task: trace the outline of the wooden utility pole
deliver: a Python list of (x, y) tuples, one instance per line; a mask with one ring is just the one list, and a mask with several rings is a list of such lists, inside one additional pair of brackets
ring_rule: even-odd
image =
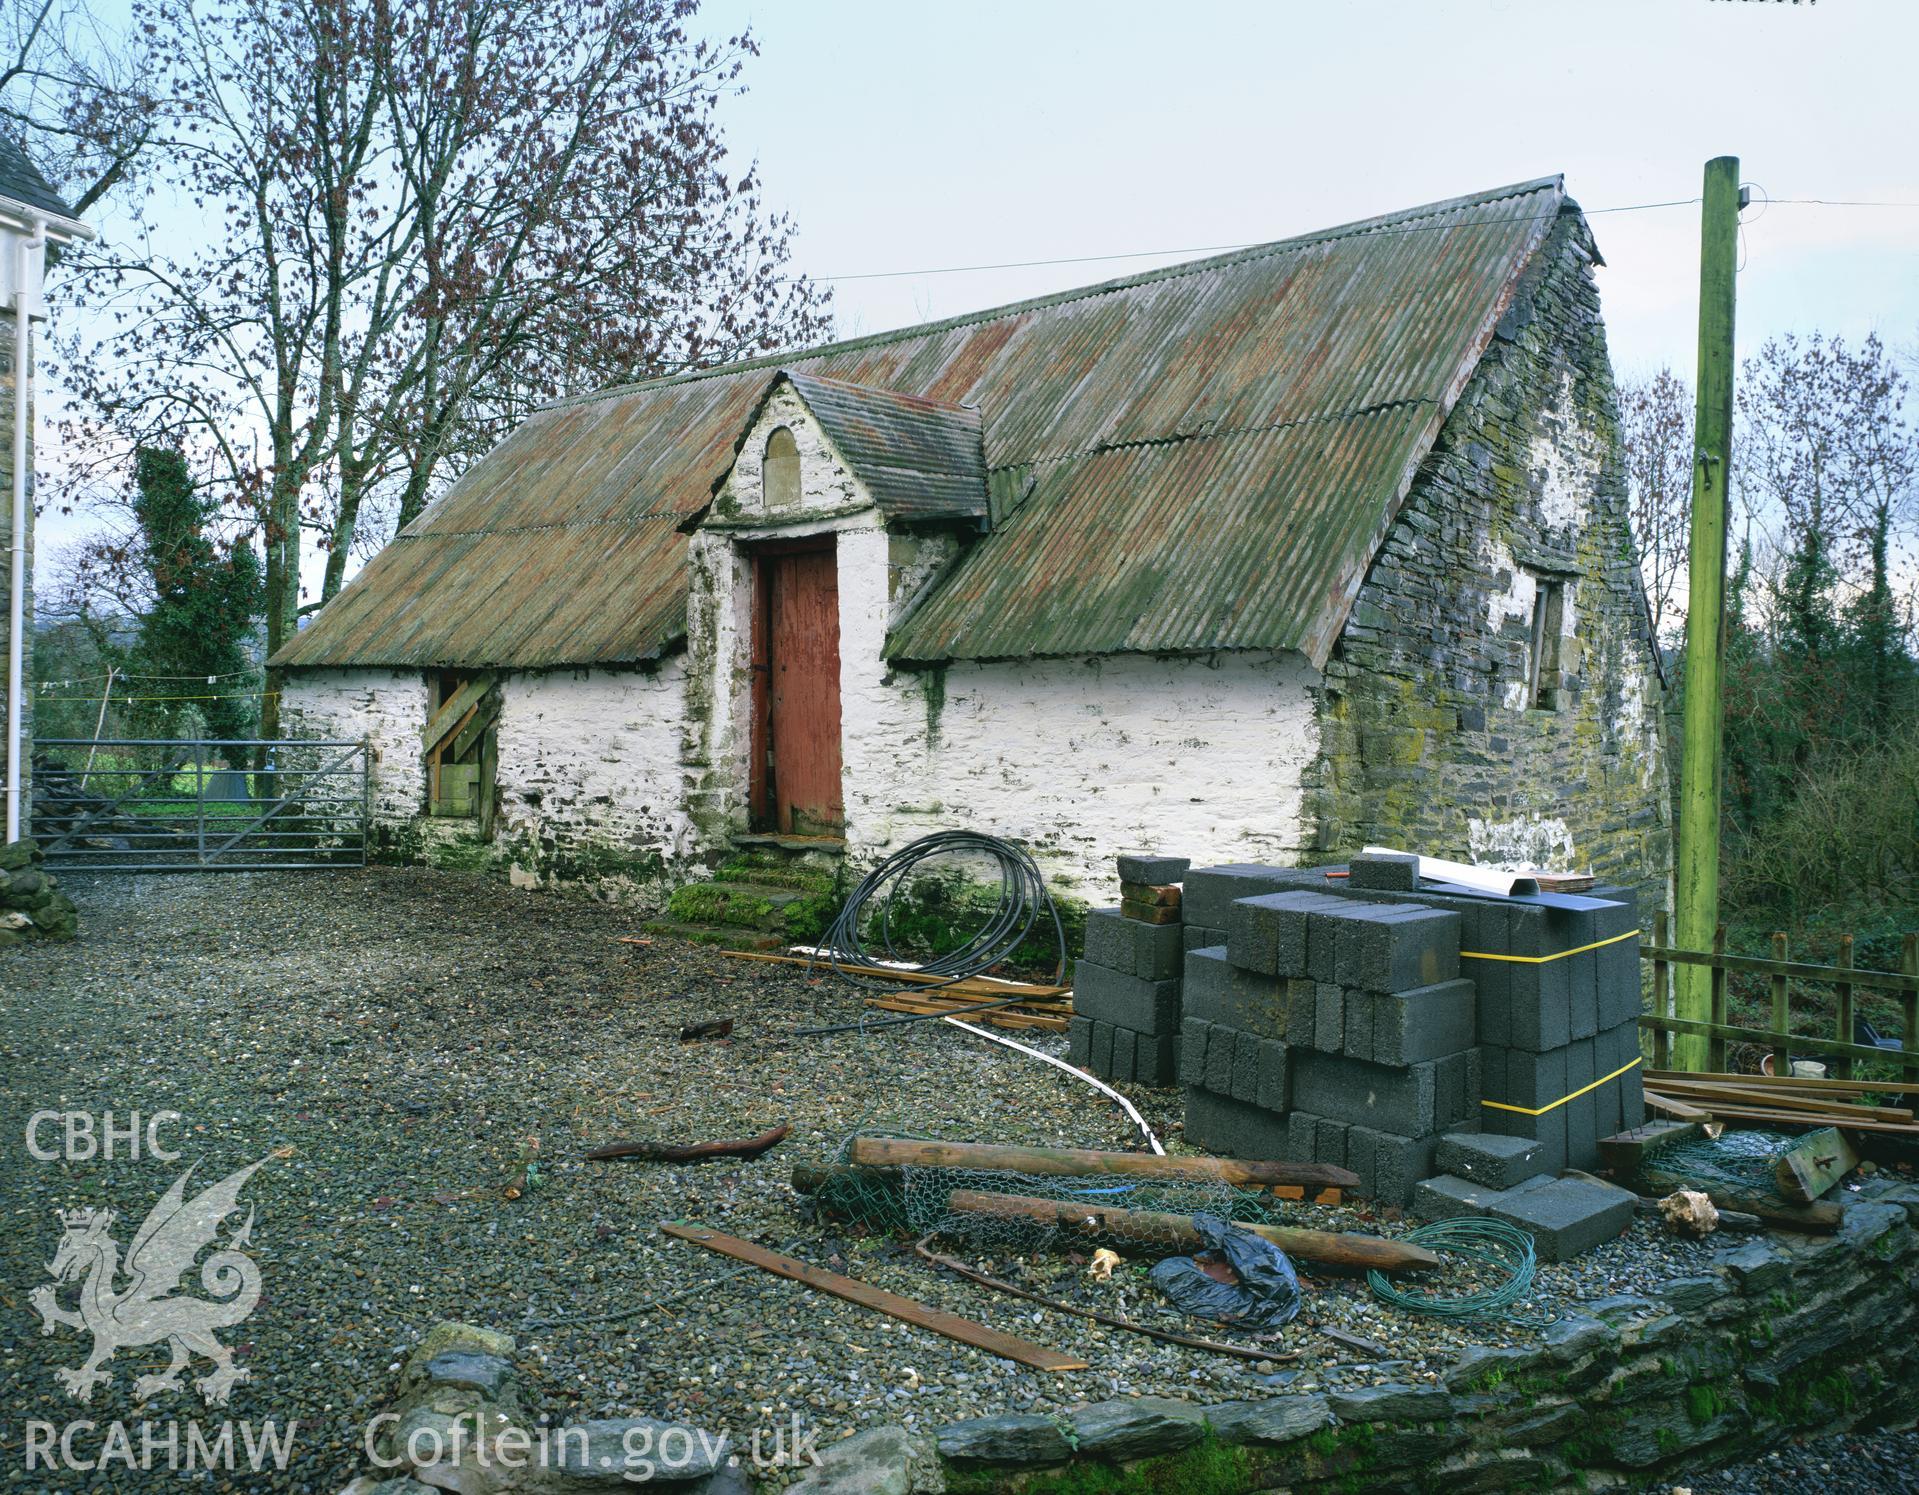
[[(1724, 598), (1734, 386), (1735, 277), (1740, 196), (1738, 159), (1727, 155), (1707, 162), (1704, 173), (1699, 309), (1695, 453), (1692, 488), (1676, 896), (1676, 938), (1680, 948), (1707, 950), (1717, 926), (1723, 702)], [(1676, 1016), (1696, 1021), (1711, 1021), (1710, 972), (1703, 966), (1681, 965), (1676, 974)], [(1701, 1035), (1678, 1035), (1674, 1060), (1681, 1069), (1705, 1069), (1709, 1039)]]

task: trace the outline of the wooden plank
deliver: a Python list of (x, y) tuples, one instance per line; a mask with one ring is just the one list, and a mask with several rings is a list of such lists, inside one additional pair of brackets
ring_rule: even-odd
[(1605, 1168), (1619, 1178), (1628, 1177), (1636, 1171), (1647, 1156), (1671, 1144), (1696, 1137), (1701, 1133), (1697, 1123), (1679, 1121), (1654, 1121), (1600, 1140), (1598, 1145)]
[(1916, 1114), (1912, 1109), (1865, 1104), (1835, 1096), (1803, 1096), (1781, 1091), (1770, 1091), (1727, 1084), (1696, 1084), (1679, 1081), (1665, 1081), (1660, 1084), (1661, 1093), (1686, 1102), (1711, 1107), (1715, 1102), (1819, 1113), (1866, 1120), (1912, 1122)]
[[(1051, 997), (1071, 994), (1072, 987), (973, 978), (959, 983), (950, 983), (946, 978), (916, 970), (846, 963), (842, 968), (853, 974), (890, 978), (907, 984), (938, 985), (947, 991), (979, 992), (987, 995)], [(824, 955), (800, 956), (763, 952), (739, 951), (721, 951), (728, 958), (831, 970), (830, 960)]]
[(746, 1263), (899, 1320), (1041, 1371), (1060, 1372), (1090, 1368), (1086, 1361), (1032, 1343), (879, 1288), (701, 1226), (665, 1221), (660, 1227), (663, 1233)]
[(866, 1005), (877, 1010), (925, 1016), (963, 1015), (969, 1020), (1012, 1029), (1032, 1031), (1063, 1032), (1067, 1030), (1068, 1019), (1056, 1016), (1025, 1013), (1008, 1009), (967, 1012), (964, 1004), (934, 1004), (914, 1001), (909, 998), (870, 997)]
[(1657, 943), (1641, 947), (1641, 958), (1678, 964), (1710, 966), (1717, 962), (1724, 970), (1764, 975), (1783, 974), (1794, 978), (1836, 984), (1842, 977), (1853, 986), (1903, 992), (1919, 990), (1919, 975), (1854, 969), (1850, 970), (1795, 961), (1782, 964), (1771, 959), (1678, 949)]
[[(1190, 1251), (1205, 1249), (1206, 1244), (1186, 1216), (967, 1190), (952, 1190), (947, 1207), (956, 1213), (1029, 1219), (1091, 1238), (1103, 1236), (1156, 1249)], [(1343, 1268), (1394, 1272), (1429, 1269), (1440, 1264), (1440, 1257), (1418, 1246), (1381, 1237), (1320, 1231), (1296, 1227), (1234, 1222), (1298, 1258)]]
[(1794, 1203), (1810, 1204), (1829, 1191), (1859, 1163), (1859, 1157), (1848, 1140), (1835, 1128), (1827, 1128), (1800, 1139), (1779, 1156), (1776, 1165), (1777, 1184), (1782, 1197)]
[(501, 704), (497, 696), (482, 701), (454, 735), (451, 744), (451, 756), (456, 760), (465, 760), (484, 735), (498, 720)]
[[(1653, 1001), (1654, 1015), (1663, 1019), (1672, 1016), (1671, 989), (1671, 967), (1665, 960), (1656, 960), (1653, 965)], [(1668, 1029), (1660, 1028), (1654, 1031), (1654, 1062), (1663, 1067), (1671, 1063), (1671, 1035)], [(1655, 915), (1655, 945), (1663, 947), (1668, 941), (1668, 914), (1662, 910)]]
[(459, 688), (451, 697), (432, 713), (422, 732), (423, 745), (429, 751), (439, 747), (444, 740), (480, 702), (492, 684), (491, 676), (475, 676)]
[(1355, 1188), (1362, 1182), (1357, 1174), (1336, 1165), (1306, 1162), (1266, 1161), (1077, 1149), (1057, 1149), (1011, 1145), (863, 1136), (852, 1140), (849, 1161), (860, 1166), (928, 1166), (1012, 1172), (1054, 1177), (1138, 1177), (1216, 1182), (1247, 1187), (1278, 1185)]
[(1680, 1033), (1711, 1033), (1717, 1026), (1720, 1036), (1737, 1041), (1771, 1044), (1784, 1038), (1796, 1052), (1824, 1055), (1841, 1055), (1857, 1059), (1868, 1059), (1909, 1069), (1919, 1069), (1919, 1049), (1905, 1051), (1880, 1049), (1866, 1045), (1848, 1044), (1796, 1034), (1777, 1034), (1770, 1031), (1731, 1025), (1719, 1025), (1691, 1020), (1646, 1015), (1639, 1018), (1641, 1028), (1666, 1029)]
[(1648, 1069), (1643, 1072), (1647, 1082), (1674, 1080), (1703, 1082), (1719, 1081), (1768, 1090), (1778, 1089), (1815, 1094), (1845, 1094), (1880, 1093), (1919, 1096), (1919, 1083), (1911, 1083), (1786, 1076), (1770, 1076), (1724, 1072), (1694, 1072)]
[(1149, 885), (1122, 880), (1120, 885), (1122, 900), (1153, 906), (1180, 907), (1182, 903), (1182, 888), (1178, 885)]
[(1685, 1103), (1648, 1089), (1644, 1093), (1644, 1100), (1647, 1107), (1679, 1120), (1691, 1122), (1700, 1122), (1712, 1120), (1715, 1113)]
[(1796, 1126), (1819, 1126), (1823, 1124), (1841, 1124), (1846, 1130), (1915, 1139), (1919, 1139), (1919, 1125), (1864, 1120), (1833, 1123), (1831, 1119), (1813, 1114), (1768, 1108), (1752, 1108), (1715, 1104), (1710, 1113), (1711, 1119), (1728, 1122), (1762, 1122)]
[[(1290, 1201), (1306, 1202), (1307, 1190), (1304, 1186), (1289, 1184), (1276, 1184), (1269, 1186), (1267, 1190), (1273, 1197)], [(1311, 1202), (1318, 1205), (1339, 1206), (1343, 1201), (1343, 1191), (1338, 1188), (1326, 1188), (1318, 1191), (1312, 1198)]]

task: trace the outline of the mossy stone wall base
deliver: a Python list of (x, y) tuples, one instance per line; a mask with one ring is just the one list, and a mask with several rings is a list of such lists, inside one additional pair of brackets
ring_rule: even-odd
[[(1224, 1495), (1251, 1490), (1432, 1492), (1632, 1488), (1729, 1462), (1797, 1436), (1908, 1423), (1919, 1414), (1919, 1300), (1910, 1283), (1919, 1259), (1919, 1186), (1879, 1181), (1853, 1198), (1840, 1233), (1829, 1237), (1769, 1236), (1727, 1245), (1707, 1273), (1675, 1278), (1651, 1295), (1597, 1299), (1552, 1324), (1535, 1348), (1470, 1348), (1435, 1385), (1370, 1385), (1208, 1406), (1157, 1398), (1119, 1399), (1059, 1415), (1013, 1414), (952, 1424), (932, 1435), (941, 1472), (902, 1471), (901, 1491), (1023, 1492), (1027, 1495)], [(828, 1447), (807, 1489), (834, 1490), (836, 1449)]]

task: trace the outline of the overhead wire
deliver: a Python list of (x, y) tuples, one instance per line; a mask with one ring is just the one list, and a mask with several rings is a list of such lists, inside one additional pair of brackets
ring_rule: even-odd
[[(782, 282), (833, 283), (1023, 269), (1142, 259), (1175, 258), (1247, 250), (1285, 241), (1261, 240), (1147, 251), (1132, 251), (910, 269), (780, 277)], [(1464, 227), (1505, 225), (1525, 219), (1521, 216), (1388, 225), (1361, 230), (1365, 236), (1387, 236), (1426, 232), (1445, 232)], [(1771, 204), (1856, 208), (1919, 209), (1919, 201), (1822, 199), (1818, 198), (1767, 198)], [(1580, 209), (1588, 217), (1695, 206), (1702, 200), (1697, 196)], [(1538, 219), (1557, 215), (1535, 214)]]

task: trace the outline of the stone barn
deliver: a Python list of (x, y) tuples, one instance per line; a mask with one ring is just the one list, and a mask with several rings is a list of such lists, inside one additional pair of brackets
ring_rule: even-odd
[(1549, 177), (973, 315), (558, 402), (532, 415), (378, 556), (279, 654), (289, 731), (372, 741), (374, 817), (391, 854), (502, 868), (527, 885), (592, 878), (653, 898), (747, 842), (823, 848), (866, 863), (933, 829), (964, 827), (1025, 840), (1064, 893), (1100, 890), (1116, 849), (1165, 843), (1198, 860), (1285, 863), (1381, 843), (1465, 859), (1549, 862), (1663, 892), (1669, 833), (1658, 675), (1628, 522), (1592, 234), (1560, 179)]

